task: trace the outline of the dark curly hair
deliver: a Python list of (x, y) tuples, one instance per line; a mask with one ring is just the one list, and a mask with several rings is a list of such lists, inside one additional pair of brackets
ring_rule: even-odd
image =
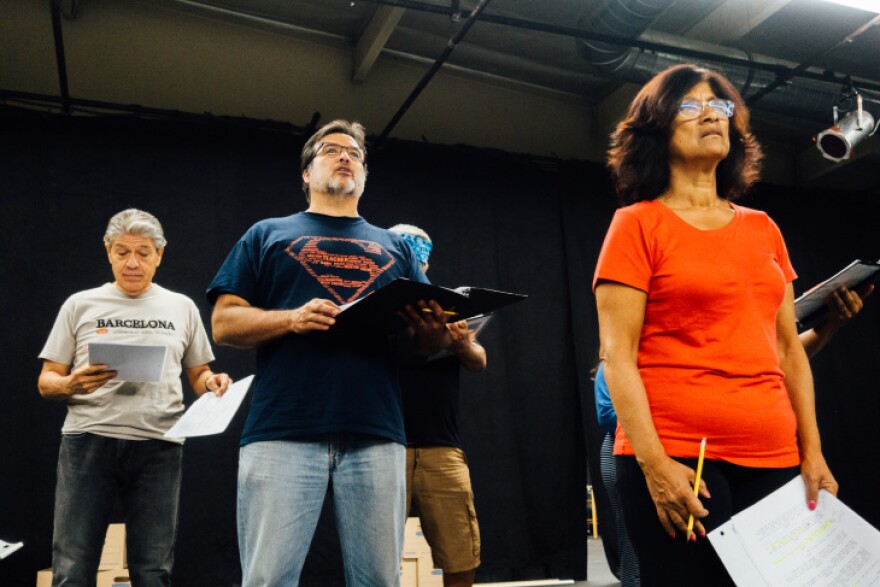
[(758, 178), (762, 153), (759, 143), (751, 132), (749, 124), (750, 113), (737, 89), (718, 72), (691, 64), (684, 64), (671, 67), (658, 74), (643, 86), (631, 104), (626, 117), (612, 134), (607, 161), (619, 200), (624, 205), (646, 200), (654, 200), (669, 188), (669, 144), (671, 123), (678, 114), (681, 100), (690, 89), (702, 82), (708, 83), (717, 97), (734, 101), (734, 112), (729, 124), (730, 152), (719, 164), (716, 172), (717, 192), (721, 198), (732, 200), (742, 195)]

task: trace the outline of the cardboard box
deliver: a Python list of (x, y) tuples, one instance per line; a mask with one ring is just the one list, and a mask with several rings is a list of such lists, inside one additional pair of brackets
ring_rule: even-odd
[(430, 555), (418, 558), (418, 587), (443, 587), (443, 571), (438, 568), (434, 568), (433, 561)]
[(418, 558), (426, 556), (430, 557), (431, 551), (422, 531), (419, 518), (415, 517), (411, 517), (406, 520), (403, 554), (403, 558)]
[[(131, 582), (127, 570), (127, 552), (125, 540), (126, 536), (124, 524), (109, 524), (106, 534), (97, 576), (96, 587), (131, 587)], [(37, 572), (37, 587), (51, 587), (52, 579), (51, 568)]]
[(412, 558), (403, 558), (401, 564), (401, 576), (400, 587), (418, 587), (418, 567), (417, 563), (418, 559)]
[[(110, 570), (97, 571), (96, 587), (131, 587), (130, 578), (126, 569), (114, 569)], [(51, 587), (52, 581), (52, 573), (51, 569), (46, 569), (38, 572), (37, 577), (36, 587)]]
[(110, 524), (107, 529), (105, 540), (99, 565), (99, 570), (118, 569), (123, 569), (127, 567), (126, 534), (124, 524)]

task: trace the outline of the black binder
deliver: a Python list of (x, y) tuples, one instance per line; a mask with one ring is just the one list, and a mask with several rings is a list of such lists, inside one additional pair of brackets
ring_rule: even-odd
[(880, 280), (880, 263), (869, 261), (855, 260), (833, 276), (813, 287), (795, 300), (795, 313), (798, 324), (802, 330), (810, 329), (822, 323), (826, 319), (828, 308), (825, 302), (829, 298), (833, 291), (842, 286), (855, 290)]
[(385, 334), (391, 334), (404, 328), (406, 324), (398, 315), (408, 304), (417, 307), (418, 300), (435, 300), (445, 311), (453, 313), (448, 316), (450, 322), (463, 320), (482, 314), (489, 313), (516, 302), (526, 299), (526, 295), (475, 287), (465, 287), (454, 289), (398, 278), (369, 295), (343, 307), (343, 311), (336, 317), (336, 324), (331, 327), (331, 331), (342, 331), (350, 333), (356, 331), (381, 332)]

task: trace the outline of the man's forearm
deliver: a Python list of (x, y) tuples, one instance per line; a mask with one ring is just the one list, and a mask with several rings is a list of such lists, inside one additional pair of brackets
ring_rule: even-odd
[(212, 316), (212, 328), (214, 341), (218, 344), (242, 348), (254, 348), (272, 341), (291, 332), (293, 310), (265, 310), (260, 308), (240, 306), (232, 306), (223, 308), (216, 308)]
[(73, 395), (69, 390), (68, 378), (58, 373), (51, 371), (46, 371), (40, 374), (38, 381), (38, 389), (41, 396), (47, 399), (59, 401), (67, 399)]

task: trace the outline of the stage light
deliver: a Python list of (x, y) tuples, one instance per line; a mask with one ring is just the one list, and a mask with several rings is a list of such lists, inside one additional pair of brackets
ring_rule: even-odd
[(876, 13), (880, 13), (880, 4), (875, 0), (826, 0), (826, 1), (837, 4)]
[(834, 125), (818, 134), (815, 138), (816, 146), (825, 158), (835, 162), (839, 162), (850, 158), (854, 153), (854, 148), (866, 138), (874, 134), (878, 128), (874, 126), (874, 119), (870, 112), (863, 109), (862, 96), (857, 94), (857, 109), (846, 114), (843, 118), (839, 120), (839, 110), (837, 106), (833, 106), (834, 120)]

